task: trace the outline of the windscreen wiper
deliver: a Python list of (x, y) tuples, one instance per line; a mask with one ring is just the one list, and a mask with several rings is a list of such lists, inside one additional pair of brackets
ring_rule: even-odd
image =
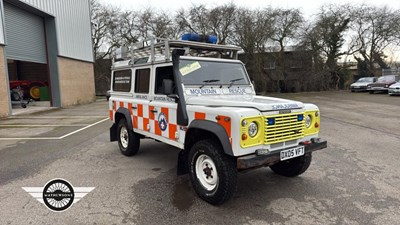
[(237, 81), (243, 80), (245, 78), (239, 78), (231, 80), (230, 81), (228, 88), (229, 88)]
[(210, 83), (214, 83), (219, 81), (221, 80), (211, 79), (210, 80), (206, 80), (202, 81), (203, 83), (200, 87), (200, 89), (204, 87), (206, 84)]

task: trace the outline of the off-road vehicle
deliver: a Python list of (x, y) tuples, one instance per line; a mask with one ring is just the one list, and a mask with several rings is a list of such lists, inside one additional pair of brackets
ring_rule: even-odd
[(242, 62), (237, 59), (241, 48), (236, 46), (207, 43), (214, 39), (206, 36), (197, 36), (202, 42), (194, 42), (192, 34), (184, 40), (171, 40), (152, 38), (130, 48), (127, 55), (121, 60), (113, 62), (112, 71), (111, 95), (109, 103), (109, 116), (113, 124), (110, 130), (110, 141), (117, 141), (123, 155), (132, 156), (138, 153), (141, 139), (149, 138), (180, 148), (177, 167), (179, 175), (189, 173), (194, 190), (203, 200), (216, 205), (221, 204), (231, 198), (236, 188), (238, 172), (259, 167), (268, 166), (276, 173), (290, 178), (302, 174), (311, 164), (312, 152), (327, 147), (327, 142), (319, 139), (320, 121), (320, 111), (316, 105), (277, 98), (258, 96)]

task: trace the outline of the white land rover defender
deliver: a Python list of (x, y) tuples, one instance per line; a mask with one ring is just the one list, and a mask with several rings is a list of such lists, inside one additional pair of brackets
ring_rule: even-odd
[(230, 199), (235, 190), (238, 172), (257, 167), (268, 166), (276, 173), (288, 177), (294, 177), (306, 171), (311, 162), (313, 152), (327, 147), (327, 142), (319, 139), (320, 113), (316, 105), (276, 98), (257, 96), (243, 63), (237, 59), (239, 47), (206, 42), (212, 39), (206, 36), (199, 36), (203, 43), (188, 40), (169, 40), (154, 38), (142, 42), (139, 48), (131, 47), (129, 58), (113, 62), (112, 71), (111, 95), (109, 103), (109, 117), (114, 123), (110, 130), (110, 141), (117, 141), (122, 155), (131, 156), (138, 153), (141, 139), (148, 138), (157, 140), (181, 149), (178, 156), (178, 175), (189, 173), (194, 188), (199, 197), (212, 204), (218, 205)]

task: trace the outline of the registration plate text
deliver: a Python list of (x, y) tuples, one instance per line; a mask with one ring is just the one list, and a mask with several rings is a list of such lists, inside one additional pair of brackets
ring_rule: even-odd
[(284, 150), (280, 152), (280, 157), (281, 161), (293, 158), (304, 155), (305, 151), (303, 150), (305, 150), (304, 146), (300, 146), (290, 149)]

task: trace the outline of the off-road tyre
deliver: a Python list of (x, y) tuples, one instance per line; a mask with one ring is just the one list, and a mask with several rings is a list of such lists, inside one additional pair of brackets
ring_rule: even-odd
[(280, 175), (288, 177), (294, 177), (299, 175), (305, 172), (309, 167), (311, 163), (312, 159), (312, 154), (308, 153), (303, 156), (283, 161), (280, 162), (271, 166), (270, 165), (271, 170)]
[[(200, 198), (213, 205), (219, 205), (230, 199), (236, 189), (237, 181), (237, 170), (234, 157), (229, 156), (224, 153), (219, 142), (213, 139), (207, 139), (196, 142), (190, 149), (188, 161), (189, 172), (193, 188)], [(215, 186), (209, 185), (207, 189), (203, 182), (207, 182), (215, 178), (217, 174), (217, 180)], [(210, 177), (206, 176), (209, 171)], [(202, 173), (197, 174), (198, 170)]]
[(118, 134), (117, 132), (118, 142), (119, 148), (122, 154), (126, 156), (132, 156), (138, 153), (140, 145), (140, 139), (139, 135), (132, 131), (128, 126), (125, 118), (123, 118), (119, 121), (118, 126)]

